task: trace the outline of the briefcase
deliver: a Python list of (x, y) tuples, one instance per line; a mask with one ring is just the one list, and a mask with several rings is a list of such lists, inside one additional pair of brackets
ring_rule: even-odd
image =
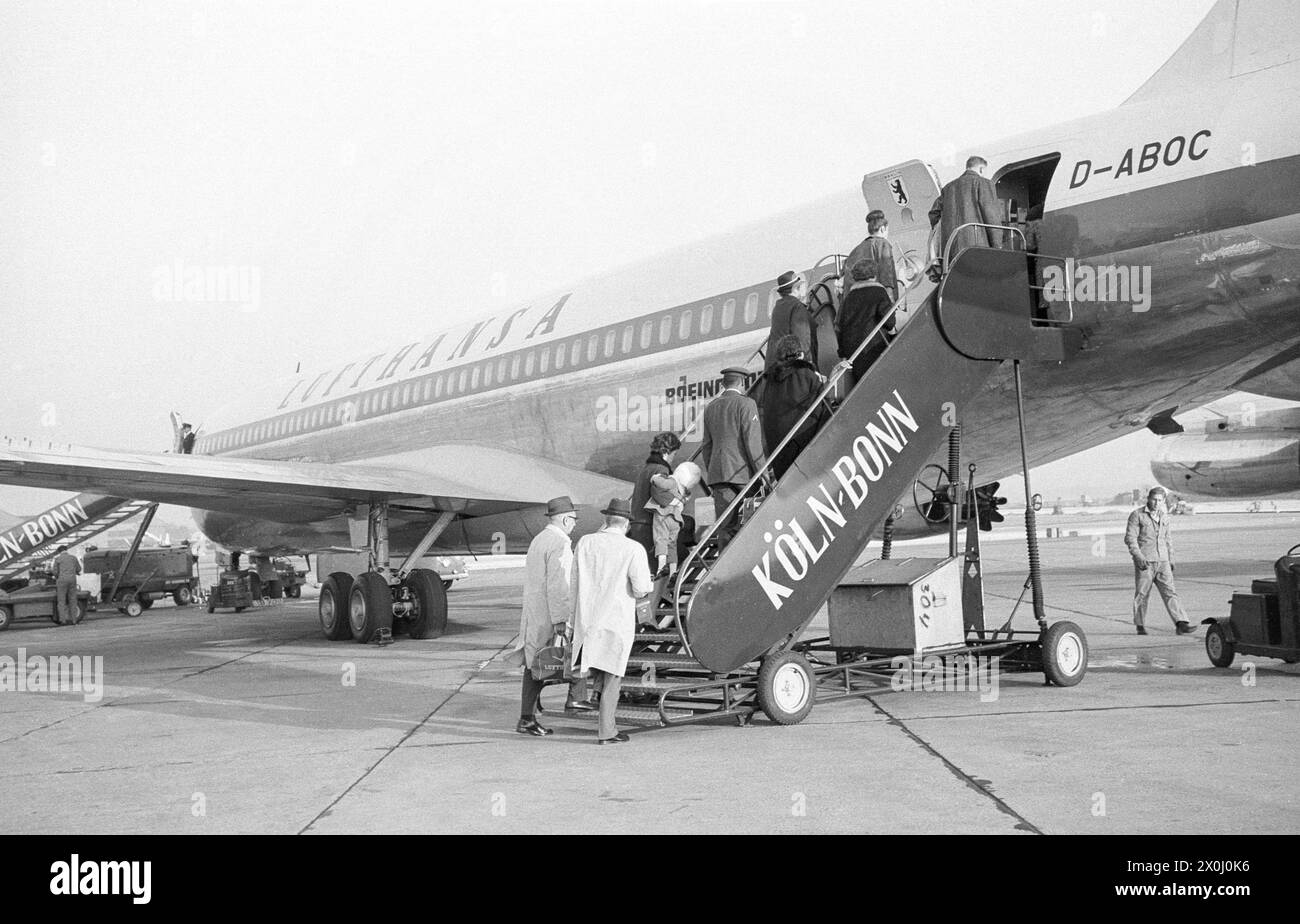
[(539, 650), (531, 668), (534, 679), (540, 681), (560, 679), (564, 676), (568, 659), (569, 644), (563, 635), (557, 634), (550, 645)]

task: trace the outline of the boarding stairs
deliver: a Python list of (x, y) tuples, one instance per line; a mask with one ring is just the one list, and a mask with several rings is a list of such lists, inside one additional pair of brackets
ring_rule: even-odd
[(59, 545), (75, 546), (143, 512), (150, 518), (158, 505), (152, 502), (86, 493), (81, 493), (31, 518), (0, 535), (0, 582), (9, 580), (52, 556)]
[[(730, 714), (744, 720), (763, 704), (763, 670), (799, 638), (920, 473), (961, 421), (953, 420), (1005, 361), (1064, 361), (1080, 347), (1078, 331), (1039, 316), (1025, 252), (970, 247), (950, 261), (942, 281), (892, 338), (883, 353), (837, 405), (832, 403), (852, 360), (837, 366), (814, 403), (723, 515), (742, 514), (731, 541), (719, 551), (716, 522), (698, 541), (657, 606), (657, 626), (639, 628), (622, 684), (617, 718), (624, 723), (666, 725)], [(778, 483), (772, 483), (771, 462), (808, 417), (825, 407), (832, 412)], [(882, 679), (878, 668), (833, 663), (816, 669), (822, 682), (846, 695), (861, 695), (862, 682)], [(865, 349), (887, 326), (899, 307), (895, 305), (858, 350)]]

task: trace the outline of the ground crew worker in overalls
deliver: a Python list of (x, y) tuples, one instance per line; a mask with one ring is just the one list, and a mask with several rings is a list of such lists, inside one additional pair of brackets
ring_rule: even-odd
[(55, 578), (57, 614), (59, 625), (73, 625), (77, 623), (78, 603), (77, 576), (83, 571), (80, 561), (68, 551), (66, 545), (59, 545), (52, 569)]
[(1146, 635), (1145, 620), (1148, 598), (1153, 585), (1158, 589), (1170, 617), (1174, 621), (1177, 634), (1191, 634), (1196, 631), (1181, 603), (1173, 582), (1174, 563), (1170, 532), (1169, 515), (1165, 507), (1166, 490), (1157, 485), (1149, 491), (1146, 506), (1138, 508), (1129, 515), (1125, 535), (1125, 543), (1134, 561), (1135, 577), (1135, 594), (1133, 604), (1133, 617), (1137, 634)]

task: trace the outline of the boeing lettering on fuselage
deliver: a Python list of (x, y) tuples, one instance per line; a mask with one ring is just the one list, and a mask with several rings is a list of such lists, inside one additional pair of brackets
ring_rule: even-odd
[(1071, 177), (1070, 188), (1074, 189), (1082, 186), (1091, 179), (1109, 175), (1113, 179), (1145, 173), (1155, 169), (1159, 166), (1172, 167), (1182, 161), (1185, 155), (1190, 161), (1198, 161), (1208, 153), (1208, 143), (1212, 132), (1208, 129), (1201, 129), (1188, 138), (1183, 135), (1176, 135), (1165, 142), (1157, 141), (1148, 142), (1140, 147), (1129, 147), (1121, 157), (1117, 165), (1094, 166), (1092, 159), (1082, 159), (1076, 162)]
[[(409, 373), (428, 368), (435, 362), (447, 338), (446, 332), (435, 337), (414, 359), (408, 367), (401, 369), (405, 360), (421, 345), (419, 341), (406, 344), (391, 352), (378, 353), (361, 364), (349, 363), (337, 370), (328, 370), (310, 380), (302, 379), (296, 380), (277, 407), (281, 410), (292, 404), (296, 393), (299, 405), (328, 397), (350, 371), (357, 370), (352, 379), (342, 390), (358, 389), (371, 370), (379, 369), (377, 373), (367, 384), (372, 384), (390, 379), (401, 373)], [(464, 358), (475, 343), (497, 321), (494, 316), (471, 325), (442, 359), (445, 363)], [(514, 339), (530, 340), (537, 336), (549, 334), (554, 328), (561, 312), (572, 293), (565, 293), (532, 326), (527, 334)], [(506, 344), (512, 333), (523, 329), (514, 327), (515, 321), (532, 309), (531, 306), (512, 312), (502, 320), (494, 335), (486, 341), (485, 350), (494, 350)]]
[[(643, 395), (631, 392), (626, 388), (619, 388), (615, 395), (599, 395), (595, 402), (595, 424), (598, 432), (644, 432), (669, 430), (679, 432), (691, 428), (701, 412), (704, 403), (724, 391), (721, 376), (689, 381), (686, 376), (680, 376), (677, 385), (666, 388), (662, 398), (655, 394)], [(747, 374), (745, 385), (747, 389), (757, 380), (759, 373)]]
[(830, 469), (841, 489), (833, 495), (822, 482), (818, 482), (818, 492), (807, 497), (804, 502), (816, 519), (820, 534), (815, 542), (798, 520), (792, 520), (786, 528), (779, 519), (772, 525), (777, 534), (766, 532), (763, 538), (773, 546), (772, 551), (765, 551), (759, 565), (753, 567), (752, 574), (774, 607), (779, 610), (787, 597), (793, 594), (793, 588), (773, 579), (773, 556), (785, 574), (785, 580), (794, 583), (802, 581), (839, 535), (833, 529), (845, 527), (847, 516), (843, 505), (846, 495), (856, 511), (868, 497), (871, 484), (879, 481), (908, 444), (907, 432), (915, 433), (918, 429), (917, 421), (896, 388), (893, 392), (894, 403), (884, 401), (876, 415), (879, 421), (868, 421), (863, 428), (866, 432), (854, 438), (852, 454), (841, 456)]

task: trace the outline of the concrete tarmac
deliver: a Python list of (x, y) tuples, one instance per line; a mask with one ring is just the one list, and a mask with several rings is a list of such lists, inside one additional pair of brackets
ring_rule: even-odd
[[(379, 647), (324, 640), (312, 600), (288, 601), (235, 614), (159, 605), (137, 620), (102, 610), (74, 628), (22, 621), (0, 636), (0, 657), (103, 656), (104, 695), (11, 691), (0, 694), (0, 826), (12, 833), (764, 832), (925, 833), (1295, 833), (1300, 830), (1300, 665), (1240, 656), (1231, 669), (1214, 669), (1204, 653), (1204, 632), (1179, 638), (1154, 594), (1144, 638), (1131, 625), (1132, 568), (1114, 520), (1045, 518), (1081, 535), (1042, 542), (1049, 620), (1074, 619), (1089, 637), (1090, 671), (1076, 688), (1044, 687), (1040, 674), (1003, 675), (994, 697), (973, 692), (894, 692), (818, 705), (802, 725), (778, 728), (759, 714), (748, 728), (729, 721), (633, 732), (629, 744), (596, 748), (593, 724), (560, 715), (563, 687), (547, 688), (549, 738), (516, 735), (520, 675), (500, 662), (517, 635), (521, 568), (478, 570), (450, 593), (452, 622), (443, 638)], [(1225, 614), (1230, 594), (1271, 573), (1271, 561), (1300, 539), (1300, 516), (1259, 514), (1179, 517), (1177, 588), (1194, 618)], [(984, 548), (989, 619), (1006, 619), (1027, 571), (1017, 526), (1007, 522)], [(942, 544), (924, 543), (895, 554), (942, 555)], [(1018, 628), (1033, 626), (1027, 602), (1015, 618)]]

